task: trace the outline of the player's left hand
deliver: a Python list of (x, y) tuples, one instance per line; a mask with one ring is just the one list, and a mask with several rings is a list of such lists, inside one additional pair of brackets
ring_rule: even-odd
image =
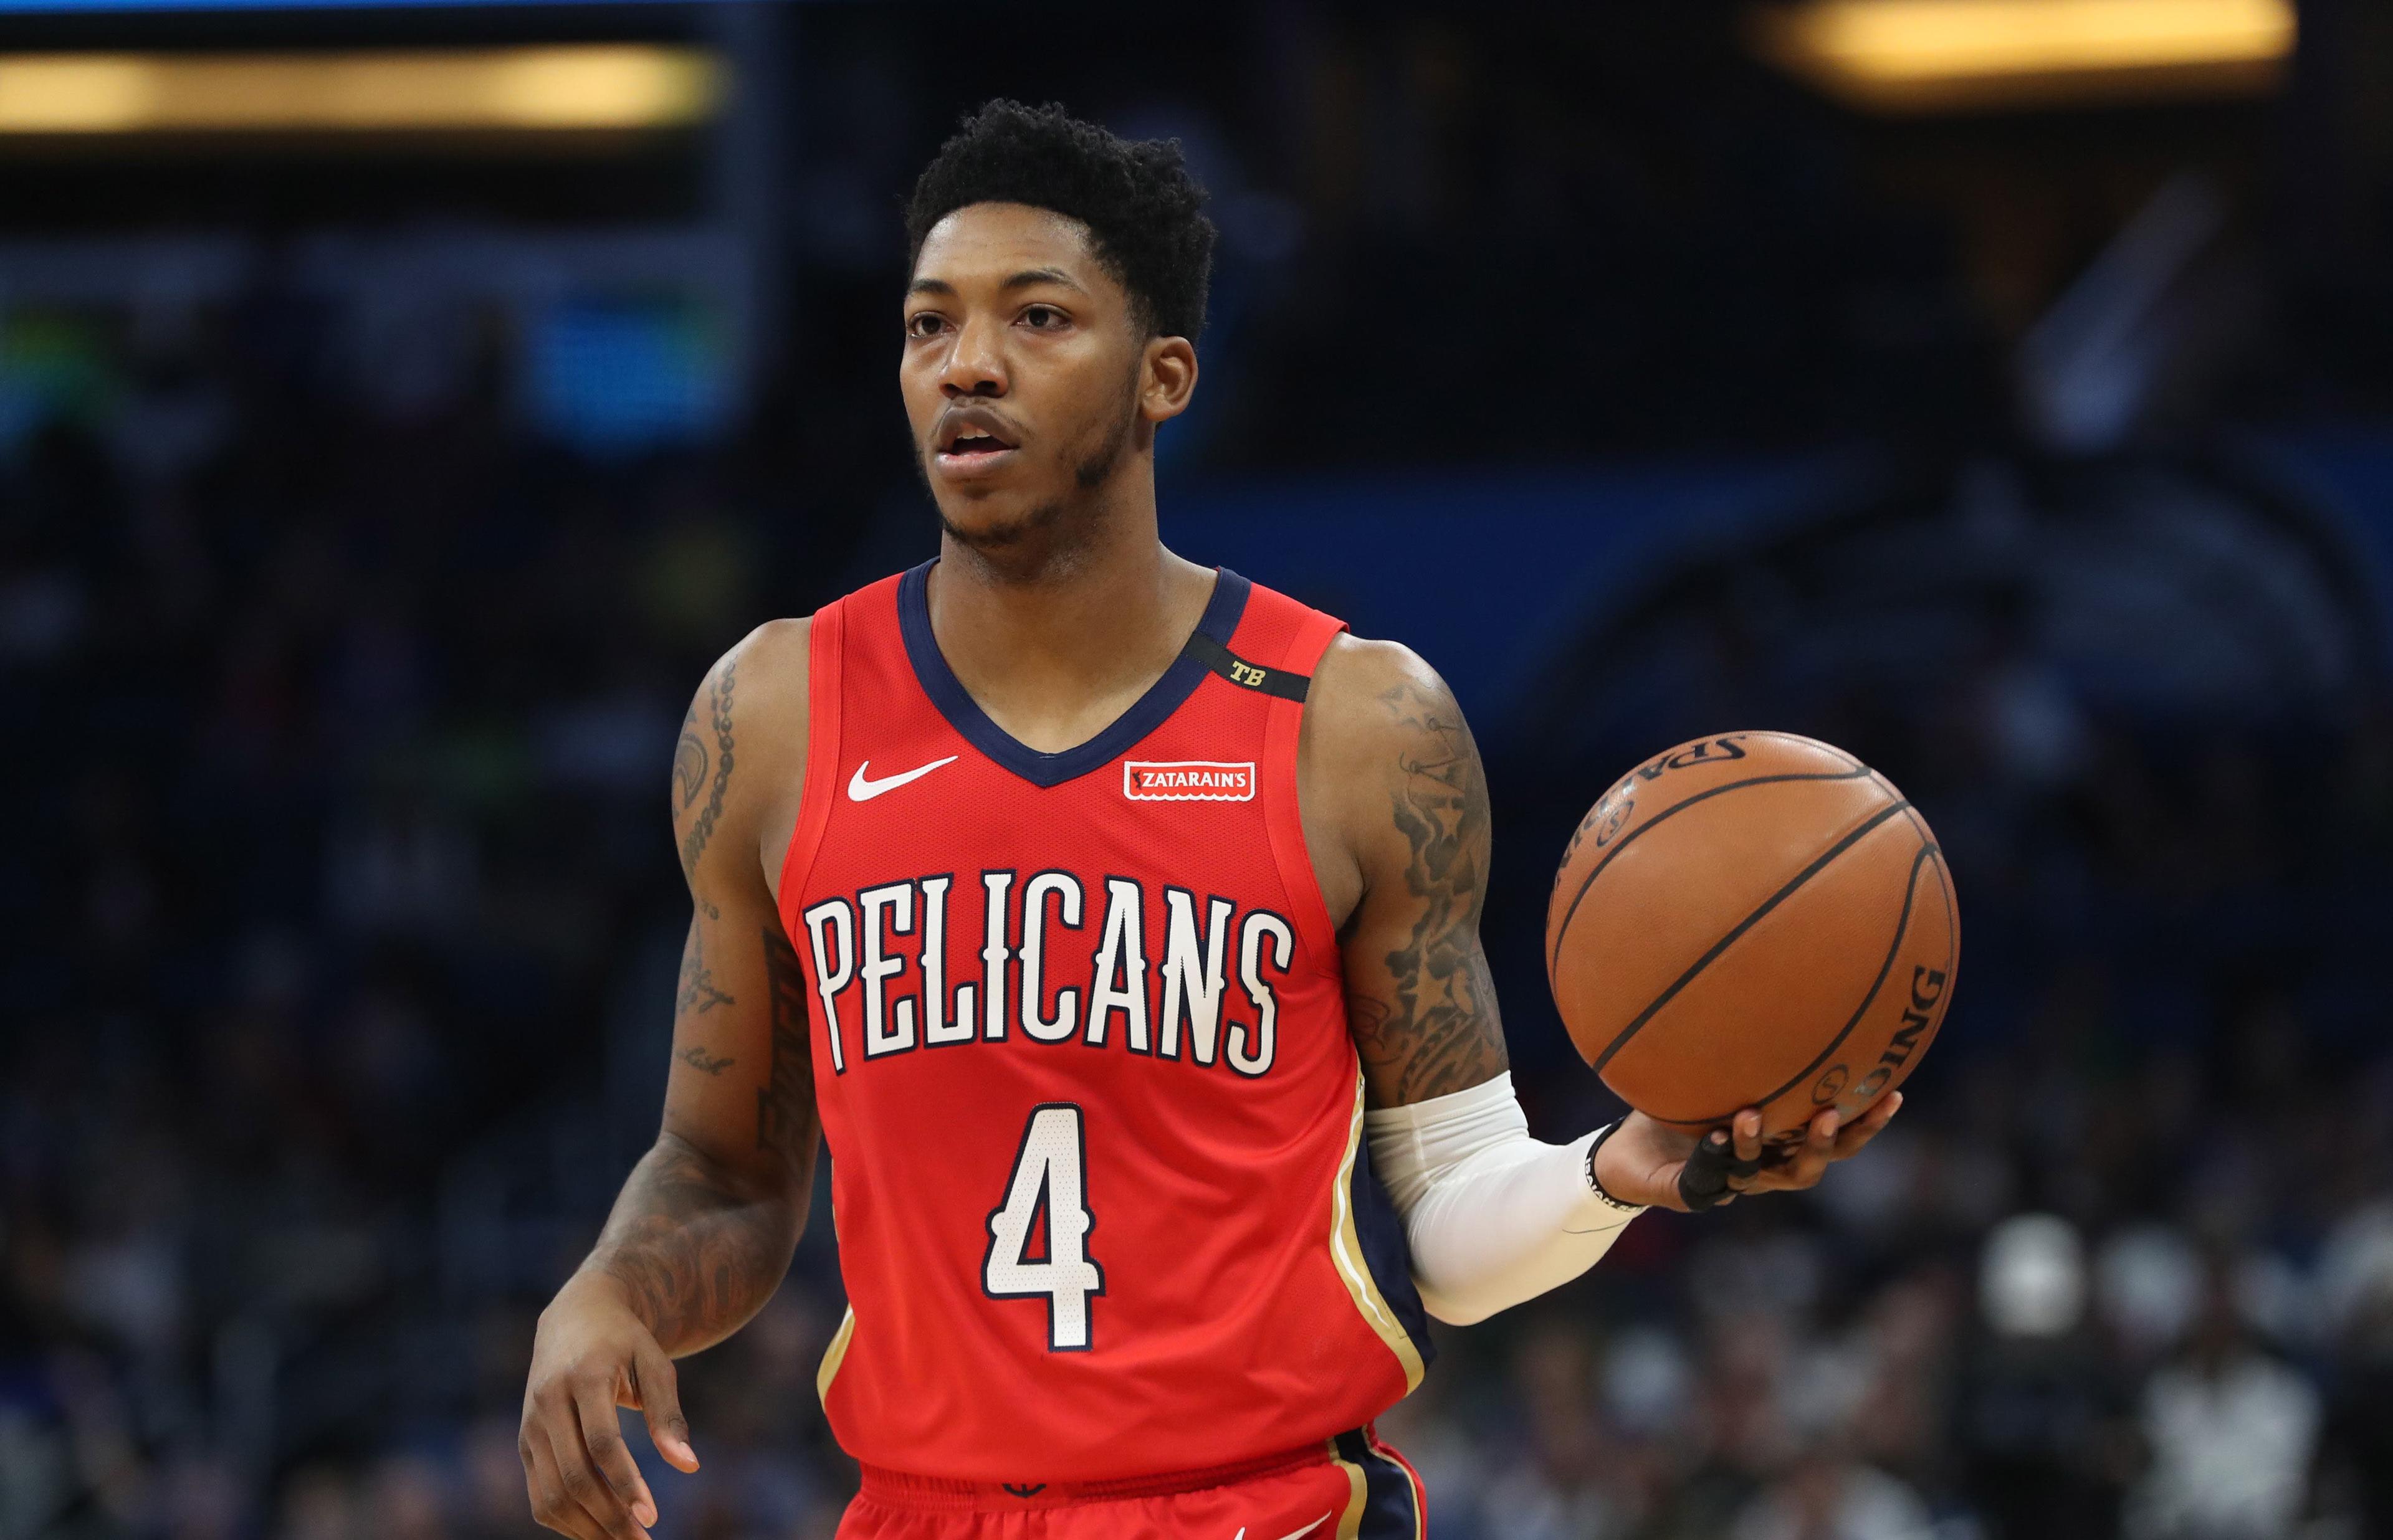
[(1632, 1110), (1598, 1149), (1596, 1177), (1605, 1192), (1623, 1202), (1695, 1212), (1729, 1203), (1744, 1194), (1805, 1189), (1816, 1185), (1831, 1164), (1859, 1153), (1888, 1124), (1903, 1103), (1903, 1093), (1889, 1093), (1851, 1124), (1842, 1124), (1835, 1108), (1824, 1110), (1812, 1118), (1800, 1142), (1766, 1148), (1761, 1139), (1762, 1118), (1759, 1109), (1741, 1110), (1728, 1125), (1698, 1137), (1669, 1128)]

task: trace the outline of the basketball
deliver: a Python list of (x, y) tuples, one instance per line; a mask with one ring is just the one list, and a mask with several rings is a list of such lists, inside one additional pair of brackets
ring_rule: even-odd
[(1549, 977), (1556, 1005), (1578, 1051), (1615, 1092), (1651, 1118), (1694, 1131), (1723, 1124), (1747, 1105), (1762, 1110), (1765, 1140), (1792, 1141), (1818, 1112), (1833, 1105), (1848, 1122), (1907, 1078), (1932, 1042), (1950, 999), (1957, 958), (1958, 919), (1946, 863), (1927, 823), (1890, 781), (1839, 749), (1789, 733), (1731, 732), (1685, 743), (1642, 763), (1615, 784), (1579, 824), (1564, 852), (1550, 902), (1545, 937)]

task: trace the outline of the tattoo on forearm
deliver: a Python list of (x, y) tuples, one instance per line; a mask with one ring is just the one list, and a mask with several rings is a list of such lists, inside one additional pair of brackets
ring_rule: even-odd
[(736, 1004), (735, 998), (715, 985), (712, 972), (704, 962), (701, 922), (694, 916), (682, 957), (676, 1004), (676, 1018), (702, 1013), (716, 1007)]
[[(698, 863), (721, 815), (726, 791), (734, 765), (732, 702), (737, 659), (725, 660), (709, 694), (711, 724), (714, 739), (714, 773), (706, 801), (681, 843), (680, 858), (686, 880), (694, 880)], [(703, 780), (707, 751), (695, 732), (695, 705), (675, 757), (676, 786), (684, 791), (683, 810), (695, 799), (695, 787)], [(683, 778), (687, 762), (692, 772), (687, 782)], [(690, 750), (698, 750), (695, 763), (687, 762)]]
[(1382, 703), (1414, 736), (1399, 761), (1401, 787), (1393, 803), (1393, 820), (1411, 848), (1404, 880), (1421, 910), (1406, 944), (1384, 956), (1396, 995), (1393, 1002), (1350, 992), (1349, 1019), (1359, 1054), (1372, 1065), (1395, 1068), (1400, 1096), (1407, 1103), (1478, 1084), (1506, 1068), (1507, 1059), (1488, 968), (1477, 936), (1490, 852), (1490, 817), (1484, 771), (1467, 726), (1449, 699), (1405, 684), (1381, 696)]
[[(807, 1045), (804, 984), (796, 955), (777, 927), (763, 930), (772, 1045), (765, 1086), (758, 1089), (758, 1147), (778, 1158), (739, 1161), (736, 1171), (708, 1158), (687, 1141), (668, 1132), (635, 1168), (600, 1239), (593, 1263), (624, 1285), (637, 1312), (669, 1351), (688, 1352), (720, 1339), (752, 1315), (780, 1284), (804, 1217), (817, 1129)], [(707, 933), (695, 920), (684, 953), (680, 1025), (731, 998), (714, 985), (701, 956)], [(685, 1041), (675, 1051), (676, 1060), (708, 1076), (720, 1076), (736, 1063), (701, 1044)]]
[(598, 1265), (624, 1286), (639, 1316), (668, 1351), (689, 1351), (721, 1339), (754, 1313), (779, 1286), (804, 1219), (804, 1194), (792, 1204), (785, 1194), (765, 1198), (745, 1194), (687, 1143), (667, 1134), (636, 1165), (598, 1243)]
[(770, 1011), (771, 1039), (770, 1068), (767, 1084), (758, 1091), (758, 1147), (777, 1151), (792, 1171), (804, 1171), (817, 1130), (808, 1030), (807, 991), (800, 960), (787, 937), (776, 924), (762, 929)]

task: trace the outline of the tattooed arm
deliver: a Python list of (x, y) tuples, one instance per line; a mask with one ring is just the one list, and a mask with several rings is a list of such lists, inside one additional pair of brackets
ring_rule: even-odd
[(774, 794), (797, 786), (804, 762), (803, 698), (805, 650), (803, 626), (760, 633), (720, 660), (699, 689), (675, 752), (670, 795), (683, 870), (694, 900), (676, 994), (672, 1066), (659, 1140), (634, 1168), (583, 1271), (611, 1279), (664, 1351), (678, 1357), (720, 1341), (751, 1318), (778, 1286), (804, 1220), (817, 1139), (806, 1034), (806, 992), (765, 879), (757, 829), (772, 819)]
[(1586, 1176), (1589, 1139), (1562, 1146), (1534, 1141), (1511, 1087), (1503, 1034), (1478, 930), (1490, 857), (1488, 794), (1476, 747), (1449, 690), (1418, 658), (1400, 646), (1341, 638), (1326, 652), (1309, 692), (1300, 763), (1300, 799), (1315, 870), (1340, 931), (1349, 1022), (1361, 1066), (1371, 1164), (1404, 1222), (1414, 1281), (1430, 1313), (1455, 1325), (1471, 1323), (1578, 1276), (1602, 1256), (1638, 1206), (1608, 1204)]
[(1595, 1264), (1630, 1218), (1651, 1204), (1687, 1209), (1741, 1193), (1812, 1185), (1830, 1162), (1856, 1153), (1891, 1115), (1898, 1097), (1841, 1133), (1826, 1112), (1795, 1158), (1765, 1169), (1759, 1159), (1759, 1113), (1743, 1111), (1700, 1156), (1693, 1138), (1636, 1114), (1563, 1146), (1532, 1140), (1510, 1083), (1503, 1036), (1478, 930), (1490, 853), (1488, 793), (1476, 748), (1450, 691), (1416, 656), (1397, 646), (1341, 638), (1324, 655), (1308, 698), (1299, 783), (1308, 846), (1340, 935), (1350, 1025), (1364, 1074), (1371, 1160), (1405, 1221), (1416, 1282), (1430, 1311), (1449, 1323), (1472, 1322), (1564, 1283)]
[(1418, 656), (1398, 645), (1340, 637), (1322, 659), (1307, 703), (1301, 792), (1307, 839), (1342, 946), (1350, 1023), (1373, 1107), (1401, 1106), (1481, 1085), (1506, 1071), (1509, 1061), (1479, 929), (1491, 848), (1488, 795), (1476, 745), (1448, 687)]
[(686, 720), (672, 768), (671, 808), (682, 868), (694, 902), (675, 992), (672, 1058), (660, 1133), (630, 1174), (594, 1250), (542, 1315), (524, 1412), (521, 1448), (536, 1518), (577, 1540), (640, 1540), (656, 1507), (615, 1426), (618, 1404), (642, 1409), (660, 1452), (681, 1469), (696, 1468), (671, 1361), (725, 1338), (752, 1316), (778, 1287), (805, 1220), (818, 1137), (808, 1047), (805, 987), (765, 875), (793, 824), (805, 753), (806, 623), (778, 621), (753, 633), (711, 670)]

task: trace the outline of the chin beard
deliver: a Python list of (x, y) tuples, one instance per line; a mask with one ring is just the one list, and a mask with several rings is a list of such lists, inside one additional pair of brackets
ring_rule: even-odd
[(941, 508), (937, 515), (944, 534), (964, 548), (985, 556), (997, 556), (1038, 542), (1065, 520), (1069, 504), (1060, 500), (1038, 504), (1013, 518), (972, 529), (959, 524)]
[[(987, 559), (1000, 559), (1029, 548), (1039, 550), (1041, 567), (1068, 562), (1087, 546), (1095, 523), (1095, 508), (1081, 497), (1067, 496), (1038, 503), (1013, 518), (974, 529), (961, 527), (941, 507), (938, 516), (943, 532), (961, 546)], [(1078, 492), (1091, 492), (1109, 479), (1130, 447), (1137, 419), (1135, 411), (1125, 414), (1105, 442), (1074, 468), (1073, 480)], [(928, 466), (918, 459), (918, 464), (929, 487)]]

